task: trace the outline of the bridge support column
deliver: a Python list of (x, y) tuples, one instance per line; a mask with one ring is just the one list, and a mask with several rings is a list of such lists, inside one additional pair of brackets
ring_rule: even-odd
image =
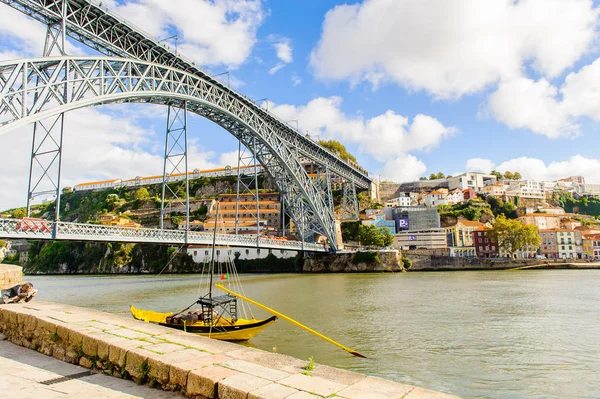
[[(251, 215), (256, 221), (257, 247), (259, 244), (259, 240), (261, 227), (260, 222), (258, 167), (256, 157), (256, 138), (251, 138), (250, 148), (245, 147), (239, 140), (238, 151), (238, 164), (237, 175), (236, 198), (235, 227), (235, 234), (239, 234), (240, 226), (240, 215)], [(240, 196), (249, 197), (244, 200), (240, 200)]]
[(189, 190), (188, 156), (187, 115), (187, 103), (185, 100), (181, 107), (173, 105), (169, 105), (167, 112), (167, 123), (165, 143), (165, 148), (163, 168), (163, 177), (161, 201), (160, 228), (164, 230), (164, 223), (165, 215), (167, 211), (165, 201), (169, 200), (169, 211), (172, 210), (172, 204), (183, 206), (185, 210), (186, 230), (186, 244), (189, 230), (190, 219)]
[[(31, 216), (32, 201), (38, 196), (45, 195), (55, 195), (55, 203), (54, 221), (58, 222), (60, 217), (61, 181), (64, 120), (64, 112), (57, 116), (34, 123), (32, 139), (32, 148), (30, 161), (27, 202), (27, 217)], [(43, 56), (62, 56), (66, 55), (65, 47), (66, 43), (66, 10), (67, 2), (63, 0), (61, 8), (62, 19), (47, 25)], [(66, 103), (68, 98), (69, 82), (66, 78), (64, 84), (59, 86), (56, 94)], [(35, 86), (40, 87), (45, 84), (37, 75)], [(56, 237), (58, 223), (54, 223), (53, 236)], [(46, 80), (50, 80), (50, 72), (44, 71)], [(33, 96), (38, 99), (38, 92)]]
[(356, 193), (356, 188), (354, 182), (344, 181), (343, 186), (342, 213), (341, 221), (352, 220), (359, 220), (359, 208), (358, 199)]

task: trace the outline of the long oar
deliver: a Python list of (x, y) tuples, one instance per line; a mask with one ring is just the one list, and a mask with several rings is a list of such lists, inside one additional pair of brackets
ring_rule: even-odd
[(317, 332), (306, 326), (283, 314), (277, 311), (244, 296), (230, 290), (226, 288), (221, 284), (215, 284), (215, 287), (219, 288), (230, 294), (257, 306), (275, 315), (284, 319), (293, 324), (330, 343), (348, 352), (357, 357), (368, 358), (352, 349), (342, 345), (335, 341)]

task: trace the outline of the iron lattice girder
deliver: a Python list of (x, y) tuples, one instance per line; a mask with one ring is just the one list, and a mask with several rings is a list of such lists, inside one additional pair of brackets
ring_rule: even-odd
[[(17, 219), (0, 219), (0, 239), (60, 240), (73, 241), (116, 242), (168, 244), (185, 244), (187, 232), (187, 244), (197, 244), (208, 245), (212, 244), (213, 234), (204, 232), (188, 232), (181, 230), (166, 230), (146, 228), (135, 228), (127, 227), (47, 221), (43, 222)], [(297, 241), (286, 241), (263, 237), (259, 237), (258, 242), (255, 236), (249, 235), (216, 234), (216, 245), (254, 248), (266, 248), (282, 250), (304, 250), (316, 252), (325, 252), (323, 245), (304, 243)], [(52, 234), (56, 230), (56, 237)]]
[[(311, 230), (327, 237), (335, 249), (335, 230), (334, 217), (323, 197), (308, 176), (301, 163), (297, 148), (293, 147), (280, 133), (278, 129), (237, 99), (226, 89), (193, 75), (161, 65), (134, 60), (105, 57), (65, 57), (34, 59), (0, 63), (0, 133), (53, 115), (88, 106), (120, 102), (143, 102), (182, 107), (186, 104), (187, 110), (207, 118), (222, 126), (236, 137), (248, 148), (253, 148), (253, 139), (257, 139), (255, 151), (257, 158), (267, 172), (275, 181), (280, 191), (284, 191), (290, 215), (297, 225), (302, 226), (304, 238), (308, 238)], [(41, 76), (37, 86), (29, 83), (39, 75)]]
[(136, 59), (160, 64), (182, 70), (211, 84), (212, 86), (228, 93), (228, 98), (243, 104), (250, 114), (256, 115), (278, 132), (278, 135), (305, 156), (322, 166), (327, 167), (330, 172), (354, 183), (358, 189), (369, 189), (372, 180), (362, 172), (291, 128), (284, 122), (260, 107), (251, 100), (225, 86), (195, 66), (194, 62), (181, 56), (170, 48), (134, 26), (117, 15), (102, 7), (85, 0), (0, 0), (2, 2), (22, 12), (47, 25), (55, 23), (61, 19), (63, 3), (66, 2), (66, 16), (65, 25), (68, 36), (104, 54)]

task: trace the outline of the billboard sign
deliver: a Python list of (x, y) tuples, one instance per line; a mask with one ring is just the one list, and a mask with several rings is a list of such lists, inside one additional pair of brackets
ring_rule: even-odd
[(398, 231), (403, 230), (408, 230), (409, 228), (409, 219), (407, 218), (398, 218), (397, 221)]

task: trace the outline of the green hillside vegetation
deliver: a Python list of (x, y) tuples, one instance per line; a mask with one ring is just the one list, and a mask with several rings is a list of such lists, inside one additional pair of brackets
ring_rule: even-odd
[(594, 198), (589, 198), (585, 197), (578, 200), (574, 199), (572, 195), (564, 193), (560, 195), (555, 194), (555, 198), (565, 210), (566, 212), (571, 213), (578, 213), (593, 216), (600, 219), (600, 199)]
[(440, 216), (449, 216), (455, 218), (462, 218), (473, 221), (480, 221), (482, 215), (486, 214), (494, 218), (501, 215), (509, 219), (514, 219), (518, 218), (517, 209), (511, 202), (505, 202), (498, 198), (491, 196), (487, 196), (488, 197), (475, 198), (465, 203), (461, 203), (453, 205), (441, 205), (437, 208)]

